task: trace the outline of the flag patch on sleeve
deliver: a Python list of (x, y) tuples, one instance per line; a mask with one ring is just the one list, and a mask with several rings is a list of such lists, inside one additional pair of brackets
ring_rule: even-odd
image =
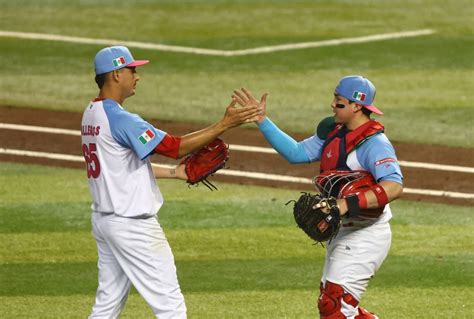
[(155, 135), (150, 129), (148, 129), (139, 136), (139, 141), (144, 145), (145, 145), (156, 136)]
[(378, 166), (385, 163), (390, 162), (396, 162), (396, 159), (392, 158), (384, 158), (384, 159), (376, 161), (375, 164), (375, 166)]

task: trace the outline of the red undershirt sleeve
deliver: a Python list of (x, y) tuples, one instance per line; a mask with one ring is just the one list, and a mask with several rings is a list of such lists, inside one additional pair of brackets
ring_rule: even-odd
[(181, 140), (181, 137), (171, 136), (173, 135), (166, 134), (165, 136), (155, 149), (155, 153), (168, 157), (177, 159), (179, 154), (179, 148)]

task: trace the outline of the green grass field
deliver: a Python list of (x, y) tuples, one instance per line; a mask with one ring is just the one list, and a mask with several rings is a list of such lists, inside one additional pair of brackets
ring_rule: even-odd
[[(166, 202), (160, 213), (160, 219), (174, 251), (179, 277), (191, 318), (315, 318), (314, 306), (324, 257), (324, 249), (315, 245), (295, 226), (290, 209), (283, 204), (299, 194), (295, 191), (232, 185), (219, 183), (219, 191), (211, 193), (204, 187), (188, 189), (183, 181), (159, 181)], [(4, 163), (0, 167), (0, 304), (4, 318), (86, 318), (93, 303), (97, 281), (96, 250), (90, 227), (89, 195), (84, 171)], [(371, 283), (362, 304), (385, 318), (470, 318), (473, 312), (474, 256), (472, 245), (474, 238), (474, 221), (471, 208), (398, 201), (393, 204), (394, 218), (392, 222), (393, 242), (390, 254), (380, 271)], [(151, 311), (137, 293), (133, 291), (122, 318), (152, 318)]]
[[(229, 50), (280, 44), (343, 38), (428, 28), (436, 31), (435, 35), (333, 47), (327, 47), (229, 58), (133, 49), (136, 58), (148, 58), (153, 62), (139, 71), (142, 76), (137, 96), (127, 102), (127, 107), (147, 117), (208, 123), (220, 117), (233, 89), (245, 86), (259, 94), (265, 91), (270, 93), (268, 113), (281, 127), (297, 132), (312, 133), (319, 119), (330, 113), (329, 105), (335, 85), (342, 76), (350, 74), (363, 74), (371, 78), (378, 88), (376, 103), (387, 115), (382, 118), (390, 138), (399, 141), (473, 147), (474, 134), (473, 129), (474, 108), (472, 101), (474, 46), (473, 26), (474, 6), (470, 0), (443, 1), (439, 0), (349, 1), (300, 1), (288, 3), (284, 1), (129, 1), (69, 1), (65, 0), (19, 1), (0, 0), (0, 30), (48, 33), (82, 37), (105, 38)], [(101, 46), (29, 40), (0, 37), (0, 59), (5, 62), (0, 70), (0, 104), (65, 110), (80, 112), (86, 103), (97, 94), (93, 76), (92, 59)]]

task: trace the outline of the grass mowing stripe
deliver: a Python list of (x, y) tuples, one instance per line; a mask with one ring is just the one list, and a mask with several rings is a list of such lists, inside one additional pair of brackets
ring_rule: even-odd
[(0, 277), (2, 284), (0, 287), (0, 296), (20, 296), (24, 295), (53, 296), (64, 296), (74, 294), (84, 294), (93, 295), (97, 287), (97, 269), (96, 262), (42, 263), (29, 263), (25, 262), (20, 264), (4, 264), (0, 265)]
[[(256, 200), (249, 197), (249, 201), (240, 205), (228, 198), (230, 203), (214, 202), (203, 205), (198, 200), (180, 201), (168, 201), (160, 211), (159, 220), (167, 229), (183, 228), (188, 229), (231, 228), (247, 227), (251, 228), (267, 226), (274, 227), (294, 225), (291, 209), (280, 203), (274, 203), (270, 200), (263, 200), (254, 204)], [(73, 203), (56, 204), (50, 203), (0, 205), (0, 215), (5, 217), (0, 220), (0, 232), (9, 233), (32, 232), (74, 231), (90, 229), (90, 203), (86, 202)], [(222, 197), (223, 202), (227, 197)], [(183, 185), (179, 187), (187, 187)]]
[[(248, 259), (275, 258), (282, 256), (300, 258), (304, 257), (315, 258), (322, 258), (325, 250), (319, 246), (314, 246), (310, 240), (300, 231), (294, 227), (279, 228), (229, 229), (178, 230), (165, 231), (173, 249), (176, 258), (183, 261), (226, 260)], [(97, 257), (95, 242), (90, 232), (59, 232), (49, 233), (43, 232), (41, 233), (0, 234), (0, 263), (17, 263), (80, 262), (95, 261)]]
[[(300, 290), (285, 290), (278, 292), (267, 291), (263, 292), (251, 292), (233, 293), (226, 292), (199, 294), (186, 294), (194, 317), (201, 318), (316, 318), (316, 304), (317, 292)], [(469, 288), (453, 287), (445, 287), (441, 295), (438, 289), (418, 287), (409, 289), (401, 288), (369, 289), (365, 300), (363, 300), (362, 305), (385, 319), (416, 318), (470, 318), (469, 312), (472, 294)], [(459, 295), (455, 301), (448, 301), (443, 295)], [(417, 304), (413, 306), (413, 299)]]
[(35, 203), (28, 204), (19, 202), (18, 204), (0, 204), (0, 234), (13, 233), (28, 233), (32, 232), (37, 233), (48, 232), (79, 231), (90, 230), (90, 202), (66, 202), (61, 204), (57, 203)]
[[(386, 288), (371, 287), (366, 293), (362, 305), (368, 309), (375, 312), (382, 318), (393, 319), (407, 318), (420, 319), (445, 318), (467, 319), (472, 317), (472, 288), (466, 287), (425, 287), (421, 285), (420, 286), (407, 288), (402, 287)], [(448, 298), (445, 296), (456, 296), (456, 298)]]
[(449, 229), (452, 225), (454, 229), (460, 226), (474, 226), (474, 219), (472, 207), (466, 206), (457, 206), (429, 203), (417, 202), (401, 200), (397, 200), (397, 201), (390, 203), (393, 215), (393, 217), (390, 223), (395, 226), (402, 225), (421, 225), (438, 227), (443, 225)]
[[(288, 290), (275, 291), (215, 292), (193, 293), (185, 293), (189, 318), (217, 319), (226, 318), (255, 318), (266, 319), (281, 318), (310, 319), (316, 317), (315, 308), (317, 293), (313, 290)], [(386, 319), (413, 318), (470, 318), (472, 311), (472, 292), (470, 288), (456, 287), (443, 287), (442, 292), (437, 288), (426, 288), (422, 287), (410, 288), (397, 287), (393, 288), (379, 288), (375, 287), (368, 290), (362, 305)], [(77, 294), (65, 296), (38, 296), (30, 295), (24, 296), (0, 297), (0, 305), (3, 305), (2, 310), (6, 318), (20, 318), (29, 313), (29, 317), (40, 318), (83, 318), (88, 316), (95, 296)], [(121, 317), (127, 319), (148, 318), (152, 317), (151, 311), (140, 296), (133, 292), (128, 299), (126, 307)], [(446, 298), (446, 296), (456, 296), (456, 298)]]
[(193, 293), (187, 293), (188, 306), (190, 310), (189, 316), (193, 318), (298, 318), (315, 318), (315, 302), (317, 295), (314, 289), (303, 290), (285, 289), (277, 291), (255, 291), (251, 290), (243, 292), (219, 292), (217, 293), (209, 292), (197, 294)]
[[(392, 242), (391, 255), (398, 255), (411, 256), (415, 257), (421, 255), (441, 257), (448, 256), (462, 255), (468, 258), (474, 258), (474, 253), (471, 246), (474, 241), (474, 225), (469, 225), (447, 226), (448, 225), (429, 226), (411, 225), (409, 226), (392, 226)], [(451, 239), (456, 237), (456, 241)]]
[[(180, 283), (184, 292), (251, 291), (283, 290), (290, 289), (317, 290), (323, 264), (323, 259), (297, 258), (281, 258), (252, 260), (176, 261)], [(0, 265), (1, 283), (0, 296), (45, 295), (64, 296), (74, 294), (93, 294), (96, 287), (97, 276), (96, 263), (92, 262), (82, 263), (38, 263), (6, 264)], [(371, 283), (371, 287), (386, 288), (402, 287), (407, 288), (428, 287), (432, 288), (449, 287), (471, 287), (474, 277), (471, 271), (473, 263), (460, 257), (449, 256), (444, 258), (418, 256), (418, 258), (398, 256), (390, 256)]]
[[(313, 302), (315, 298), (314, 291), (306, 290), (284, 290), (280, 291), (257, 291), (235, 292), (201, 293), (185, 293), (186, 302), (189, 317), (206, 319), (215, 318), (300, 318), (314, 318), (314, 306)], [(66, 296), (30, 296), (0, 297), (0, 304), (6, 305), (2, 310), (6, 318), (22, 318), (26, 312), (35, 318), (84, 318), (88, 316), (94, 300), (93, 296), (77, 294)], [(120, 317), (126, 319), (149, 318), (153, 317), (151, 311), (140, 296), (134, 291), (129, 297), (124, 311)]]
[[(313, 245), (306, 235), (293, 226), (286, 227), (276, 227), (208, 229), (182, 229), (176, 230), (164, 229), (172, 246), (176, 258), (182, 261), (237, 260), (241, 259), (256, 260), (263, 258), (273, 259), (283, 256), (290, 258), (309, 258), (320, 259), (324, 257), (325, 249), (317, 245)], [(56, 232), (50, 233), (44, 232), (38, 233), (0, 234), (0, 260), (4, 263), (80, 262), (95, 261), (96, 257), (95, 242), (89, 230), (79, 232)], [(473, 226), (446, 227), (442, 226), (416, 226), (392, 226), (393, 237), (390, 255), (416, 258), (418, 256), (423, 256), (440, 258), (447, 257), (463, 257), (467, 260), (472, 260), (473, 256), (470, 243), (474, 241)], [(457, 237), (456, 241), (448, 240)]]
[(97, 250), (95, 241), (90, 231), (84, 232), (75, 231), (77, 232), (56, 232), (52, 233), (44, 232), (39, 233), (3, 234), (0, 233), (0, 264), (46, 263), (91, 262), (96, 262), (97, 258)]
[[(311, 288), (317, 286), (320, 265), (313, 260), (293, 258), (288, 259), (282, 258), (280, 259), (242, 260), (225, 261), (185, 262), (177, 261), (178, 274), (183, 292), (220, 291), (269, 290)], [(0, 296), (43, 295), (65, 296), (72, 294), (93, 294), (96, 288), (97, 272), (95, 262), (74, 263), (38, 263), (6, 264), (0, 265), (1, 280), (3, 284), (0, 288)], [(298, 273), (295, 278), (294, 273)], [(31, 285), (33, 281), (35, 285)]]

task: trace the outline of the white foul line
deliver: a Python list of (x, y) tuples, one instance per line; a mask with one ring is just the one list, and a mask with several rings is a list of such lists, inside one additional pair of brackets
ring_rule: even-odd
[(57, 160), (61, 160), (77, 162), (84, 162), (84, 157), (80, 156), (63, 154), (53, 153), (40, 152), (32, 151), (19, 150), (15, 149), (10, 149), (0, 148), (0, 154), (20, 156), (33, 157), (53, 159)]
[(240, 151), (247, 152), (263, 153), (272, 154), (278, 154), (277, 151), (272, 148), (262, 147), (254, 146), (240, 145), (236, 144), (232, 144), (228, 146), (230, 150)]
[(15, 124), (5, 123), (0, 123), (0, 129), (6, 129), (23, 131), (44, 133), (59, 134), (66, 135), (81, 136), (81, 131), (77, 130), (64, 129), (58, 128), (44, 127), (28, 125)]
[(431, 169), (433, 170), (450, 171), (466, 173), (474, 173), (474, 168), (470, 167), (460, 166), (448, 165), (440, 164), (426, 163), (420, 162), (398, 161), (400, 166), (414, 168)]
[[(267, 180), (283, 182), (288, 182), (306, 184), (312, 184), (312, 180), (307, 178), (288, 176), (273, 174), (268, 174), (225, 169), (215, 173), (221, 175)], [(39, 152), (0, 148), (0, 154), (22, 156), (44, 158), (77, 162), (84, 162), (84, 158), (80, 156), (52, 153)], [(435, 190), (414, 189), (410, 188), (404, 188), (404, 193), (409, 194), (413, 194), (435, 196), (440, 196), (464, 199), (474, 199), (474, 194), (469, 193), (451, 192)], [(173, 165), (157, 164), (151, 164), (154, 166), (168, 168), (174, 167)]]
[[(472, 167), (459, 166), (440, 164), (427, 163), (419, 162), (403, 161), (399, 160), (398, 162), (400, 166), (413, 168), (430, 169), (435, 170), (450, 171), (468, 173), (474, 173), (474, 168)], [(278, 154), (274, 149), (270, 148), (242, 145), (232, 144), (228, 146), (230, 150), (253, 152), (259, 153)]]
[[(0, 123), (0, 129), (7, 129), (24, 131), (46, 133), (69, 135), (76, 136), (80, 136), (81, 132), (77, 130), (55, 128), (35, 126), (15, 124), (5, 123)], [(474, 168), (470, 167), (439, 164), (404, 161), (399, 161), (399, 164), (404, 167), (427, 169), (435, 170), (448, 171), (467, 173), (474, 173)], [(278, 154), (275, 150), (271, 148), (252, 146), (233, 144), (229, 145), (229, 150), (272, 154)]]
[(35, 40), (43, 40), (85, 44), (110, 45), (115, 45), (119, 44), (134, 48), (137, 48), (173, 52), (229, 57), (234, 56), (240, 56), (254, 54), (258, 54), (292, 50), (349, 44), (354, 44), (402, 38), (430, 35), (436, 32), (430, 29), (424, 29), (422, 30), (408, 31), (391, 33), (379, 34), (357, 37), (307, 42), (285, 44), (272, 46), (268, 46), (239, 50), (219, 50), (198, 48), (159, 44), (111, 39), (98, 39), (79, 37), (50, 34), (20, 32), (8, 31), (0, 31), (0, 37), (8, 37)]

